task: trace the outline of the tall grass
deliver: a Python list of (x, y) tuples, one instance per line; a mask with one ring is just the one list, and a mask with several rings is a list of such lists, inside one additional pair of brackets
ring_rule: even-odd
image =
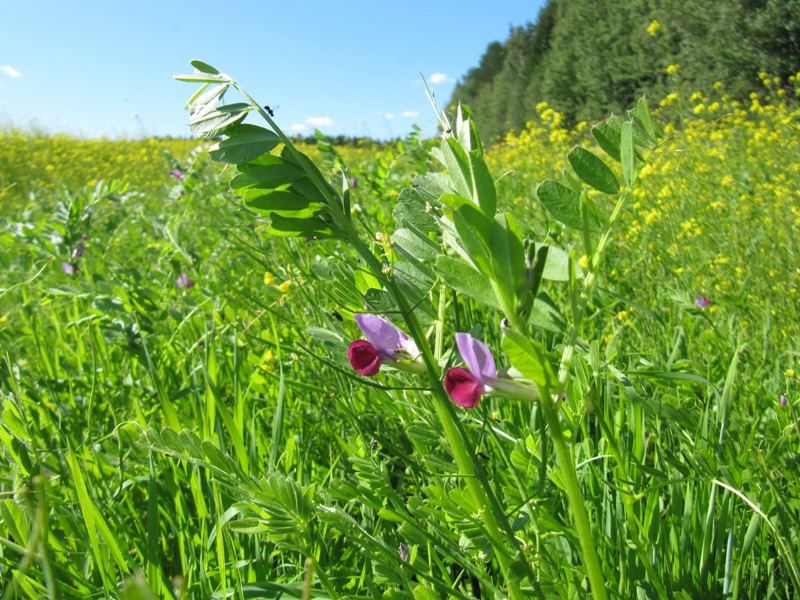
[[(428, 394), (407, 374), (393, 370), (365, 383), (346, 362), (346, 345), (360, 335), (352, 316), (373, 284), (356, 255), (332, 241), (292, 241), (266, 235), (267, 223), (240, 207), (221, 172), (200, 152), (180, 155), (181, 179), (168, 174), (174, 164), (158, 161), (139, 183), (126, 174), (113, 181), (78, 164), (78, 149), (61, 150), (63, 140), (42, 138), (35, 143), (67, 158), (79, 180), (59, 187), (38, 174), (38, 162), (1, 173), (5, 187), (36, 182), (5, 214), (0, 285), (1, 392), (0, 441), (6, 459), (0, 470), (0, 597), (109, 597), (503, 597), (505, 578), (481, 528), (480, 510), (463, 483)], [(561, 409), (610, 595), (622, 597), (791, 597), (798, 589), (797, 399), (800, 381), (796, 241), (800, 221), (798, 112), (767, 91), (745, 108), (726, 101), (721, 90), (683, 102), (683, 121), (667, 129), (667, 139), (651, 157), (611, 239), (583, 322), (577, 355)], [(503, 507), (529, 572), (515, 575), (538, 597), (574, 597), (586, 594), (586, 575), (543, 414), (532, 405), (485, 398), (477, 411), (459, 414), (459, 423)], [(488, 153), (498, 184), (501, 200), (533, 235), (581, 253), (582, 243), (535, 205), (532, 183), (561, 171), (570, 144), (589, 144), (584, 130), (565, 131), (554, 113), (541, 106), (541, 119)], [(361, 226), (376, 239), (373, 249), (388, 252), (395, 198), (424, 167), (428, 144), (413, 138), (368, 157), (343, 157), (357, 183), (352, 202)], [(453, 360), (449, 341), (459, 325), (475, 325), (487, 343), (497, 342), (499, 314), (436, 285), (431, 296), (434, 315), (419, 314), (443, 364)], [(543, 330), (536, 337), (555, 355), (564, 339)], [(566, 285), (551, 282), (545, 291), (559, 303), (567, 298)], [(127, 147), (108, 145), (112, 162), (126, 163)], [(331, 153), (317, 157), (325, 173), (337, 174)], [(28, 146), (28, 157), (47, 155)]]

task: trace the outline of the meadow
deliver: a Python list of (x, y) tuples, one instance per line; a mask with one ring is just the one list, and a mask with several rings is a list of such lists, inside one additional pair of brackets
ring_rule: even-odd
[[(565, 128), (560, 115), (544, 104), (526, 128), (480, 149), (466, 116), (457, 135), (477, 184), (457, 183), (454, 144), (414, 136), (370, 150), (298, 145), (314, 168), (278, 144), (282, 167), (305, 172), (282, 181), (278, 191), (315, 198), (300, 209), (263, 198), (244, 178), (278, 159), (211, 161), (208, 142), (197, 140), (84, 141), (9, 128), (0, 134), (0, 309), (2, 411), (0, 417), (0, 598), (580, 598), (791, 598), (800, 589), (800, 502), (797, 401), (800, 390), (800, 190), (800, 80), (776, 81), (767, 75), (747, 105), (730, 100), (722, 83), (686, 98), (674, 94), (651, 104), (653, 134), (641, 112), (619, 126), (642, 140), (604, 156), (592, 123)], [(515, 368), (491, 376), (495, 389), (470, 410), (448, 400), (439, 379), (459, 364), (474, 364), (453, 338), (461, 331), (492, 346), (498, 366)], [(382, 354), (380, 373), (358, 374), (347, 350), (367, 333), (353, 315), (382, 314), (417, 342), (422, 359), (406, 361)], [(532, 298), (503, 294), (503, 272), (492, 261), (517, 253), (527, 261), (522, 284), (534, 287)], [(572, 218), (546, 203), (545, 179), (581, 195), (578, 228), (562, 224)], [(480, 264), (482, 216), (445, 188), (473, 190), (493, 234), (486, 265)], [(603, 157), (618, 184), (587, 180), (576, 147)], [(343, 202), (341, 215), (325, 205), (328, 192)], [(519, 384), (506, 398), (498, 381)]]

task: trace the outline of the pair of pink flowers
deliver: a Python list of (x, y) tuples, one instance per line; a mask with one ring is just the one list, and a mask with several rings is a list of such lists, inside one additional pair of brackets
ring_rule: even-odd
[[(464, 408), (475, 408), (483, 395), (492, 394), (519, 400), (530, 400), (538, 398), (538, 391), (531, 381), (511, 378), (506, 372), (498, 373), (493, 356), (485, 344), (466, 333), (456, 333), (456, 342), (459, 352), (468, 368), (456, 367), (447, 370), (444, 382), (445, 388), (453, 402)], [(375, 376), (384, 362), (399, 369), (422, 373), (424, 369), (417, 346), (412, 339), (385, 319), (375, 314), (355, 314), (355, 321), (368, 340), (357, 340), (351, 343), (348, 350), (348, 360), (358, 373), (365, 376)]]

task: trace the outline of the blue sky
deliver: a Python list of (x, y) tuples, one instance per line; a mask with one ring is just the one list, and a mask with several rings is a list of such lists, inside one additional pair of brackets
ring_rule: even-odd
[(240, 0), (236, 2), (125, 0), (86, 1), (44, 0), (4, 0), (0, 5), (0, 122), (29, 125), (90, 137), (188, 136), (184, 104), (194, 91), (193, 85), (172, 80), (172, 74), (191, 72), (190, 60), (199, 58), (234, 77), (261, 103), (276, 107), (276, 122), (289, 133), (312, 134), (315, 127), (330, 135), (403, 136), (417, 123), (426, 135), (434, 135), (437, 121), (424, 92), (422, 76), (432, 83), (440, 105), (448, 102), (456, 81), (477, 65), (489, 42), (506, 40), (510, 27), (535, 21), (544, 0), (479, 2), (471, 0), (448, 2), (408, 0), (402, 2), (339, 0), (335, 2), (291, 0)]

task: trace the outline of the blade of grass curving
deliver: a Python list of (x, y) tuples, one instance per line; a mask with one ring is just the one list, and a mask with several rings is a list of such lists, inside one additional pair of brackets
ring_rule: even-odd
[(793, 551), (788, 546), (782, 535), (778, 531), (772, 523), (768, 516), (751, 500), (742, 492), (723, 482), (715, 478), (712, 483), (729, 491), (737, 496), (745, 502), (768, 526), (774, 535), (779, 547), (780, 551), (789, 567), (789, 573), (792, 579), (795, 589), (800, 589), (800, 572)]
[(103, 540), (117, 565), (124, 574), (130, 575), (130, 571), (118, 545), (117, 541), (108, 525), (91, 499), (83, 476), (84, 470), (80, 463), (68, 440), (67, 454), (66, 459), (73, 481), (89, 539), (96, 567), (100, 574), (107, 592), (112, 594), (116, 583), (110, 578), (108, 561), (106, 554), (102, 551), (100, 541)]
[[(269, 456), (269, 467), (271, 471), (276, 468), (282, 451), (283, 445), (284, 409), (285, 411), (286, 391), (282, 359), (282, 354), (280, 344), (275, 344), (277, 354), (276, 358), (279, 369), (279, 377), (278, 392), (274, 417), (272, 422), (270, 455)], [(280, 339), (274, 315), (270, 315), (272, 328), (273, 337), (276, 341)]]

